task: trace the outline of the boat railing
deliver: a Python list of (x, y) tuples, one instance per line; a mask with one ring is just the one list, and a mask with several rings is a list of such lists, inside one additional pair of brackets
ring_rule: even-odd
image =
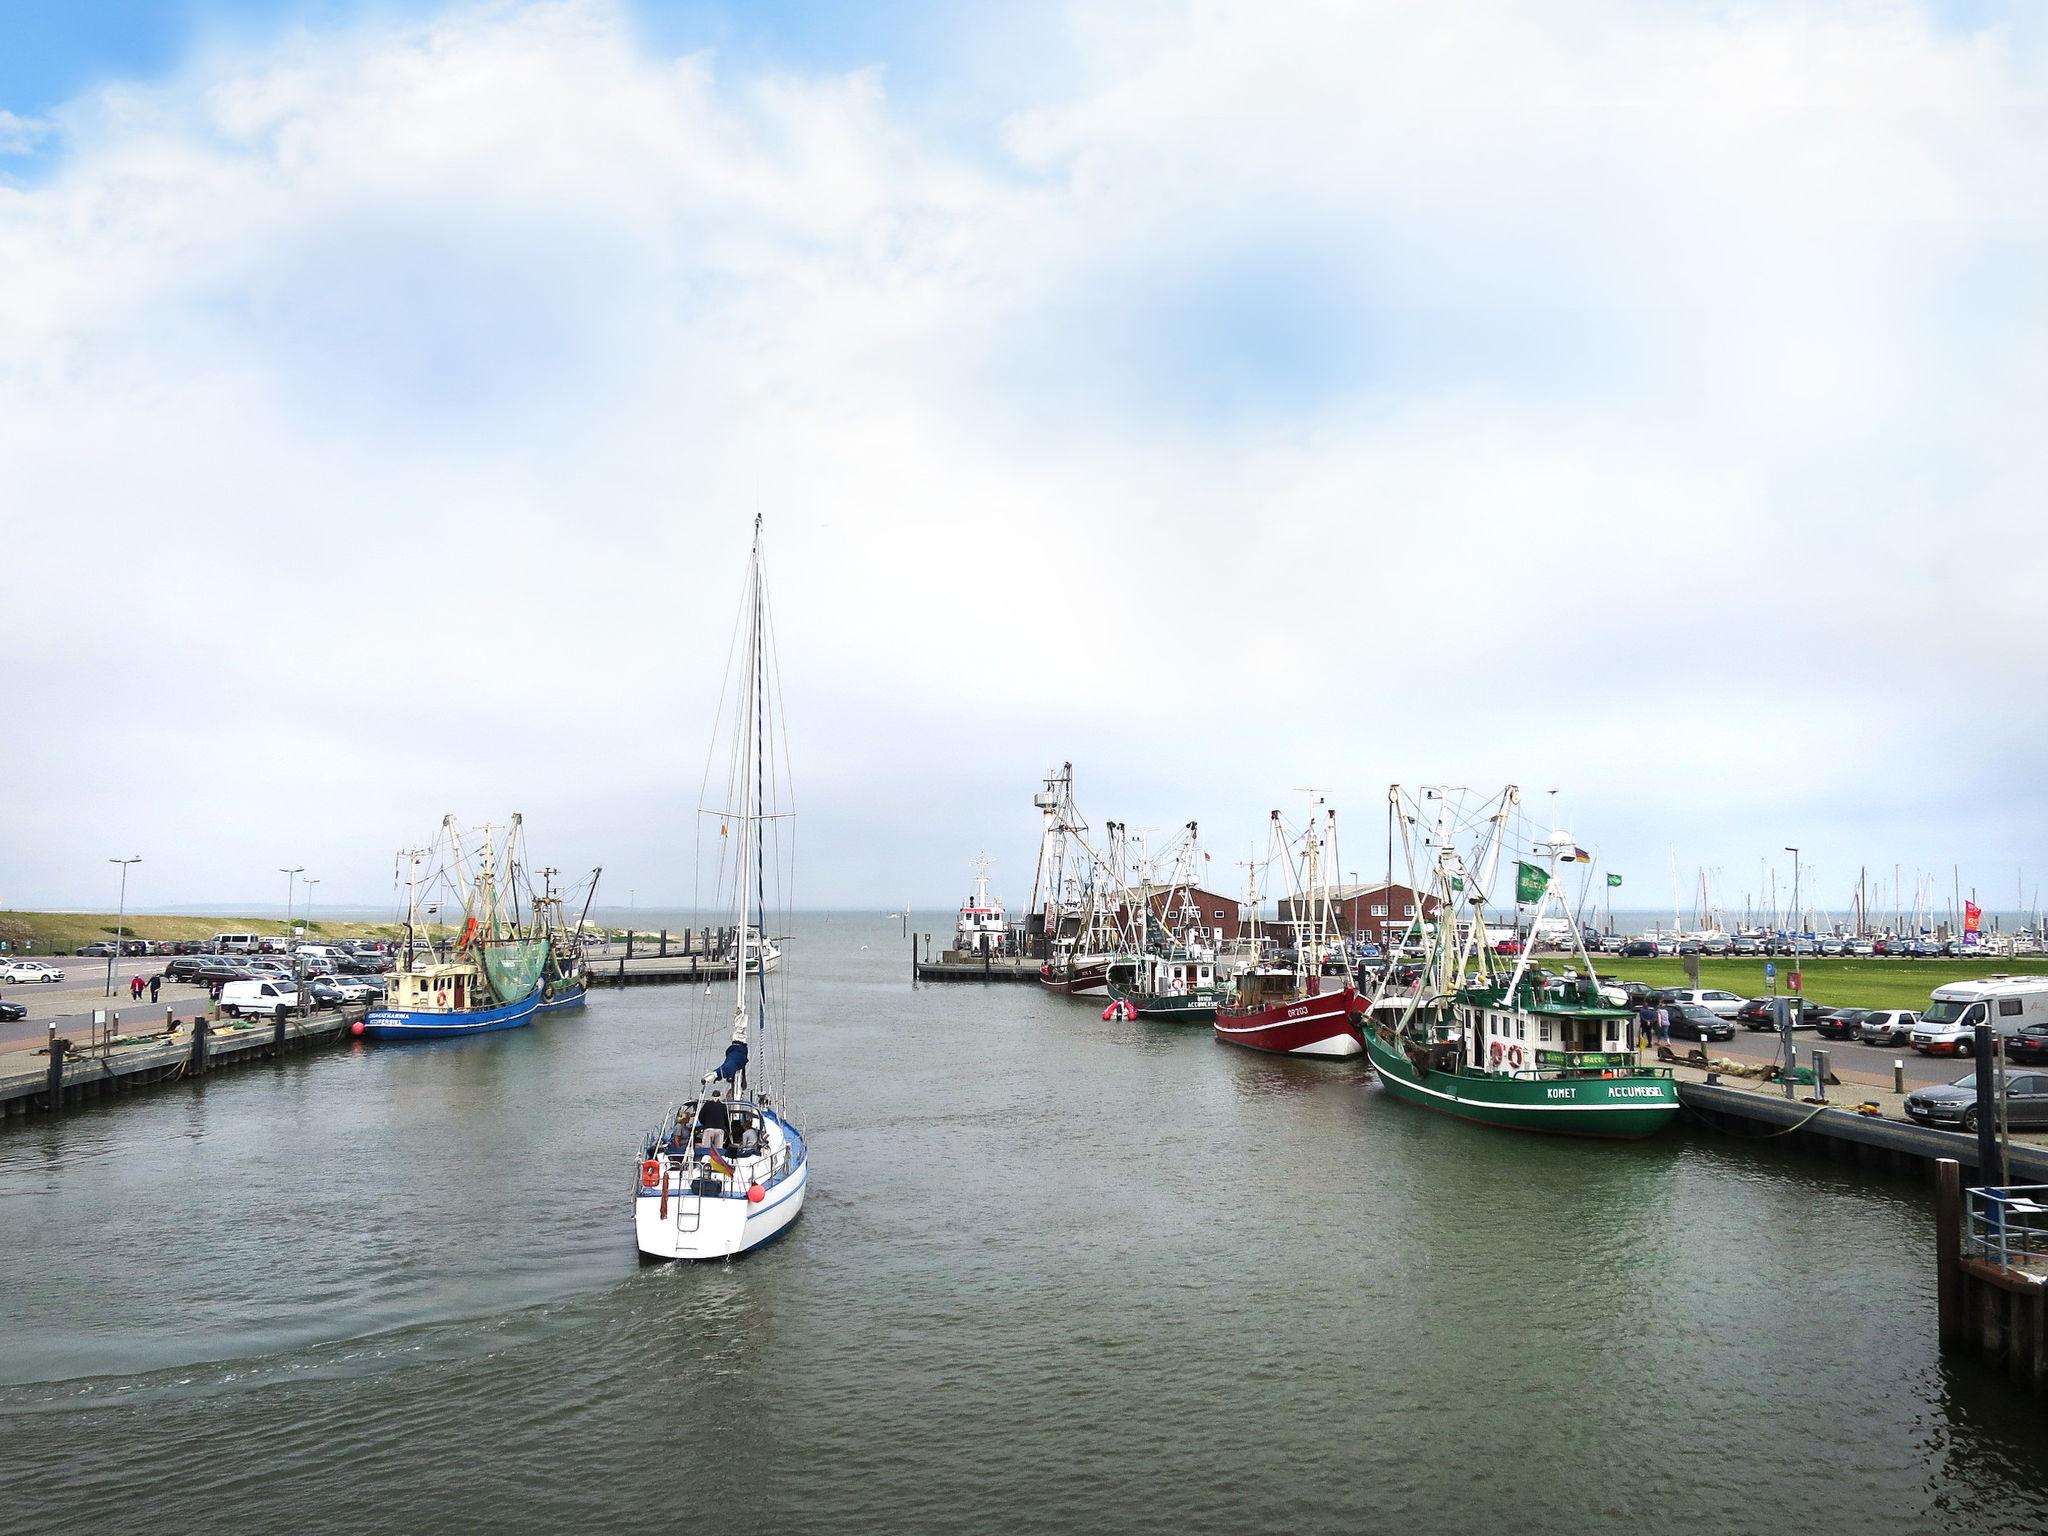
[(1965, 1253), (2003, 1268), (2035, 1274), (2048, 1274), (2048, 1185), (1973, 1188), (1966, 1191), (1966, 1225), (1964, 1245)]

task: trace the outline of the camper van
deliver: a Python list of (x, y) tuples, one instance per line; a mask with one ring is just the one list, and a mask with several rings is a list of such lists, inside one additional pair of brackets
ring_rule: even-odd
[(1981, 1024), (1990, 1024), (2008, 1038), (2028, 1024), (2048, 1022), (2048, 975), (1995, 975), (1988, 977), (1952, 983), (1933, 989), (1929, 1006), (1922, 1011), (1910, 1037), (1913, 1048), (1923, 1054), (1968, 1056), (1973, 1049), (1974, 1029)]

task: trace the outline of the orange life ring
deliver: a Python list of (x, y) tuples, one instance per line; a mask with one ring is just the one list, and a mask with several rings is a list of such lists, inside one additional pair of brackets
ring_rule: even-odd
[(646, 1159), (641, 1166), (641, 1182), (643, 1187), (652, 1188), (656, 1186), (660, 1179), (660, 1162), (655, 1159)]
[(1497, 1066), (1503, 1056), (1504, 1048), (1500, 1040), (1496, 1039), (1491, 1042), (1489, 1057), (1492, 1064)]
[(1508, 1053), (1509, 1066), (1513, 1069), (1519, 1069), (1523, 1060), (1523, 1052), (1521, 1046), (1517, 1044), (1509, 1048)]

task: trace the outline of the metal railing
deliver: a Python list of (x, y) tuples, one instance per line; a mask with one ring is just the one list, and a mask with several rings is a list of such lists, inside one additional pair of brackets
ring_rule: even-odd
[(1969, 1188), (1966, 1192), (1964, 1253), (2007, 1269), (2048, 1275), (2048, 1185)]

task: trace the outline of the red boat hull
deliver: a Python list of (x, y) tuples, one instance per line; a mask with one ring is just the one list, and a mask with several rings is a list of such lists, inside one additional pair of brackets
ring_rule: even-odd
[(1331, 992), (1260, 1010), (1243, 1012), (1219, 1011), (1213, 1028), (1217, 1038), (1231, 1044), (1271, 1053), (1327, 1058), (1355, 1057), (1364, 1053), (1363, 1036), (1354, 1014), (1357, 999), (1354, 987), (1342, 986)]

